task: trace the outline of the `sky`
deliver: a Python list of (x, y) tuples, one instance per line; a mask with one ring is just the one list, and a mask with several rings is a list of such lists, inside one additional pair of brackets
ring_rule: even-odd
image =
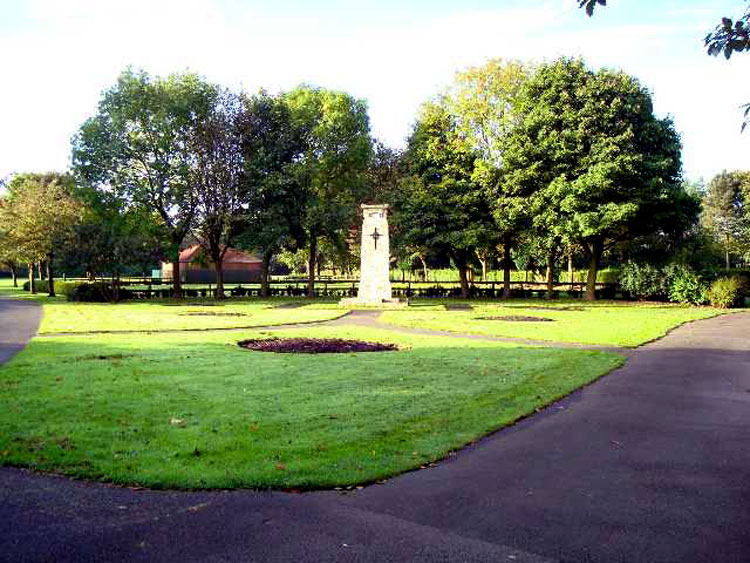
[(120, 72), (129, 65), (159, 76), (189, 70), (232, 89), (282, 91), (303, 83), (345, 91), (368, 102), (372, 134), (390, 146), (403, 147), (412, 127), (420, 104), (447, 88), (456, 72), (496, 57), (541, 62), (563, 56), (582, 56), (590, 67), (620, 69), (638, 78), (652, 92), (657, 115), (672, 117), (683, 142), (683, 166), (686, 179), (706, 179), (725, 169), (749, 169), (750, 129), (741, 134), (742, 104), (750, 101), (750, 91), (745, 80), (750, 64), (750, 54), (734, 55), (730, 61), (707, 56), (702, 38), (725, 16), (740, 16), (747, 3), (739, 0), (611, 0), (590, 19), (574, 0), (153, 0), (0, 0), (0, 179), (16, 172), (69, 169), (71, 138), (84, 121), (95, 114), (102, 91), (113, 85)]

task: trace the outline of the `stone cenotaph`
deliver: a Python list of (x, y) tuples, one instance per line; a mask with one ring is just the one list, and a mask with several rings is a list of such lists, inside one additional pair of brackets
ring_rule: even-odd
[(342, 299), (340, 304), (344, 306), (405, 306), (408, 302), (397, 299), (393, 299), (389, 277), (390, 254), (388, 220), (388, 205), (370, 205), (362, 204), (363, 220), (362, 227), (360, 277), (357, 298)]

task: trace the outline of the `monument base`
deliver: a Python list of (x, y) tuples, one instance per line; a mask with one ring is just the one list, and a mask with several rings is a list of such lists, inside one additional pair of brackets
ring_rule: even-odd
[(369, 308), (405, 308), (409, 306), (409, 300), (397, 298), (393, 299), (369, 300), (358, 298), (347, 298), (339, 300), (339, 306), (343, 307), (352, 308), (366, 307)]

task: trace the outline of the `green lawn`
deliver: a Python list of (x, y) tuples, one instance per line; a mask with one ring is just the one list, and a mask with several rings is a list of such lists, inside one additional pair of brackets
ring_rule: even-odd
[(398, 343), (403, 349), (393, 352), (323, 355), (296, 355), (253, 352), (237, 347), (236, 341), (268, 332), (108, 335), (37, 338), (0, 372), (0, 463), (61, 472), (73, 476), (155, 487), (200, 488), (251, 487), (326, 487), (368, 482), (394, 475), (446, 456), (450, 452), (545, 405), (621, 365), (621, 356), (597, 351), (526, 348), (506, 344), (402, 335), (371, 328), (315, 328), (278, 331), (283, 335), (336, 336)]
[[(331, 301), (319, 300), (312, 302), (302, 299), (280, 298), (262, 300), (249, 298), (220, 301), (203, 298), (187, 298), (183, 300), (163, 299), (126, 301), (117, 304), (68, 302), (64, 296), (49, 298), (44, 292), (33, 296), (28, 293), (11, 287), (10, 280), (0, 280), (0, 296), (36, 300), (43, 304), (44, 316), (38, 333), (45, 334), (76, 332), (144, 331), (249, 327), (327, 320), (336, 318), (346, 313)], [(292, 304), (295, 308), (286, 308)]]
[[(671, 329), (686, 322), (715, 316), (727, 311), (706, 307), (691, 307), (669, 304), (644, 304), (612, 301), (591, 303), (579, 300), (548, 301), (526, 299), (500, 303), (484, 301), (465, 302), (473, 309), (446, 311), (442, 303), (430, 303), (425, 300), (416, 301), (409, 309), (387, 311), (379, 318), (383, 322), (403, 326), (496, 336), (533, 339), (562, 342), (634, 347), (663, 336)], [(505, 316), (523, 316), (547, 318), (552, 322), (524, 322), (500, 320), (485, 320), (480, 317), (500, 317)]]
[[(318, 307), (315, 303), (308, 303), (303, 300), (267, 300), (239, 299), (222, 302), (206, 299), (186, 299), (182, 301), (168, 300), (130, 301), (114, 304), (77, 303), (57, 300), (44, 304), (44, 315), (39, 333), (106, 331), (136, 331), (246, 327), (326, 320), (335, 318), (344, 314), (344, 310)], [(300, 305), (296, 308), (279, 308), (292, 303)]]

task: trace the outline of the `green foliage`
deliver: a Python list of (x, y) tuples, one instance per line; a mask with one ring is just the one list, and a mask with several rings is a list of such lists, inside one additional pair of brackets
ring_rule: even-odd
[(684, 266), (678, 265), (672, 265), (665, 270), (665, 274), (669, 281), (669, 299), (674, 302), (685, 304), (702, 305), (708, 303), (708, 286), (704, 279), (699, 274)]
[(39, 174), (35, 173), (25, 173), (14, 176), (8, 184), (8, 195), (2, 202), (0, 217), (0, 228), (5, 238), (6, 251), (12, 249), (13, 258), (20, 263), (38, 262), (49, 258), (70, 242), (73, 230), (80, 219), (83, 209), (81, 203), (75, 196), (75, 185), (72, 177), (66, 174), (52, 173)]
[(324, 236), (334, 245), (346, 237), (348, 228), (355, 223), (358, 204), (368, 195), (368, 170), (372, 155), (372, 142), (369, 133), (369, 122), (366, 103), (345, 93), (306, 86), (301, 86), (283, 95), (283, 99), (290, 109), (295, 128), (302, 133), (302, 152), (294, 159), (293, 176), (300, 187), (299, 196), (304, 203), (300, 224), (307, 235), (311, 251), (308, 272), (310, 279), (309, 292), (313, 290), (318, 239)]
[(637, 299), (663, 299), (667, 297), (669, 293), (669, 286), (668, 282), (664, 276), (662, 270), (655, 266), (646, 263), (628, 262), (622, 267), (620, 275), (620, 282), (622, 290), (629, 293), (633, 297)]
[[(680, 182), (680, 140), (670, 120), (655, 118), (650, 94), (636, 79), (621, 72), (588, 70), (581, 60), (561, 59), (552, 63), (542, 65), (524, 85), (518, 104), (519, 123), (508, 137), (504, 157), (505, 180), (510, 195), (499, 203), (497, 214), (524, 212), (530, 227), (551, 251), (558, 245), (578, 244), (585, 247), (592, 258), (589, 281), (593, 282), (601, 253), (613, 244), (659, 231), (680, 233), (693, 224), (698, 210), (697, 202), (687, 196)], [(591, 284), (586, 293), (592, 297)]]
[(725, 254), (725, 268), (731, 267), (731, 255), (750, 258), (750, 172), (742, 171), (736, 171), (728, 172), (724, 171), (713, 178), (709, 184), (703, 202), (702, 222), (708, 232), (712, 235), (717, 243), (722, 246)]
[[(464, 276), (475, 249), (487, 248), (496, 236), (488, 201), (487, 190), (473, 178), (477, 154), (458, 132), (456, 121), (443, 103), (428, 103), (423, 106), (417, 123), (409, 141), (405, 159), (409, 174), (402, 182), (394, 206), (393, 222), (398, 228), (402, 242), (409, 246), (448, 254)], [(468, 290), (463, 279), (463, 290)]]
[(74, 302), (101, 303), (116, 302), (129, 299), (133, 296), (129, 290), (115, 287), (111, 284), (106, 282), (98, 282), (94, 283), (83, 283), (77, 284), (66, 293), (67, 300)]
[[(48, 292), (49, 288), (48, 280), (42, 280), (34, 279), (33, 282), (35, 290), (41, 292)], [(25, 281), (22, 285), (23, 291), (30, 291), (31, 285), (29, 281)]]
[(742, 289), (742, 283), (740, 279), (736, 277), (724, 277), (716, 280), (712, 283), (708, 291), (708, 300), (712, 306), (722, 308), (727, 308), (741, 305), (744, 297)]
[(176, 259), (179, 246), (194, 222), (197, 200), (191, 176), (195, 157), (191, 149), (196, 124), (204, 120), (215, 102), (219, 90), (193, 73), (174, 74), (164, 78), (152, 78), (145, 72), (128, 69), (119, 76), (117, 83), (102, 95), (97, 115), (85, 121), (73, 139), (73, 168), (80, 183), (106, 193), (111, 192), (120, 199), (122, 208), (136, 206), (156, 215), (161, 219), (163, 229), (169, 239), (171, 258)]

